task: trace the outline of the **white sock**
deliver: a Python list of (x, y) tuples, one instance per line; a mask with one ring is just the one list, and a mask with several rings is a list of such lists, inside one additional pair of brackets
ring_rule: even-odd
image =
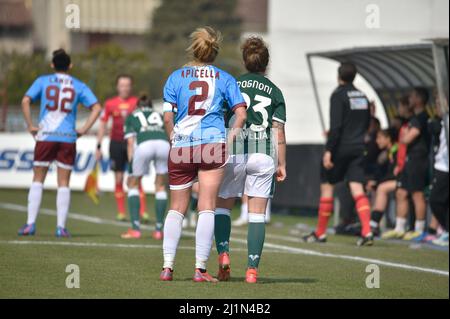
[(212, 211), (203, 211), (199, 213), (197, 225), (196, 236), (196, 268), (201, 269), (206, 269), (213, 241), (215, 221), (215, 213)]
[(181, 237), (182, 231), (182, 224), (185, 217), (180, 213), (172, 210), (168, 212), (165, 222), (164, 227), (163, 254), (164, 254), (164, 263), (163, 268), (169, 268), (173, 270), (177, 248)]
[(247, 221), (248, 219), (248, 204), (246, 203), (242, 203), (241, 206), (241, 210), (240, 219)]
[(66, 224), (67, 217), (69, 212), (70, 200), (70, 189), (66, 187), (61, 187), (63, 188), (58, 188), (57, 195), (57, 226), (60, 227), (65, 228)]
[(406, 218), (397, 217), (396, 220), (396, 224), (395, 231), (403, 233), (406, 231), (406, 225), (407, 221)]
[(265, 221), (266, 223), (270, 223), (271, 219), (271, 208), (272, 200), (270, 199), (269, 198), (267, 204), (266, 208), (265, 217)]
[(421, 233), (423, 233), (425, 231), (425, 227), (426, 221), (424, 220), (416, 220), (415, 223), (415, 231)]
[(41, 183), (33, 182), (30, 187), (28, 197), (28, 214), (27, 223), (28, 225), (33, 224), (35, 223), (38, 215), (41, 203), (43, 191), (43, 184)]

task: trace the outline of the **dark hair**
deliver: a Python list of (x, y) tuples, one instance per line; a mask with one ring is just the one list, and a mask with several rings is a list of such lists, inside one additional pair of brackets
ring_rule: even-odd
[(258, 73), (265, 72), (269, 63), (270, 57), (269, 51), (265, 43), (262, 38), (256, 37), (251, 37), (246, 40), (242, 46), (243, 56), (244, 61), (247, 71), (254, 73)]
[(392, 127), (387, 129), (381, 130), (380, 129), (379, 134), (381, 134), (386, 137), (390, 139), (392, 143), (396, 143), (396, 142), (398, 139), (398, 130)]
[(134, 80), (133, 76), (123, 73), (125, 74), (119, 74), (116, 78), (116, 86), (120, 80), (121, 79), (128, 79), (132, 82), (134, 82)]
[(356, 66), (352, 63), (348, 62), (343, 62), (340, 66), (338, 70), (339, 78), (343, 81), (347, 83), (352, 83), (355, 79), (357, 74), (357, 70)]
[(415, 87), (413, 90), (413, 92), (417, 94), (425, 105), (429, 102), (430, 96), (429, 90), (427, 88), (423, 87)]
[(71, 63), (71, 58), (66, 52), (64, 49), (59, 49), (55, 51), (54, 50), (53, 55), (52, 62), (56, 71), (65, 72), (69, 70)]
[(138, 101), (137, 106), (139, 108), (153, 108), (153, 104), (151, 99), (146, 94), (142, 94), (144, 95), (141, 95)]

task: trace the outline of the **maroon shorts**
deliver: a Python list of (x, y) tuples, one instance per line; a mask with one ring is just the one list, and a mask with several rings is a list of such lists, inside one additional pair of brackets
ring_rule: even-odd
[(74, 143), (50, 142), (40, 141), (36, 143), (34, 155), (34, 166), (41, 167), (49, 167), (52, 162), (56, 161), (58, 167), (69, 170), (72, 170), (73, 166), (75, 162), (76, 154), (76, 144)]
[(181, 190), (191, 187), (197, 179), (198, 172), (218, 169), (224, 166), (228, 159), (226, 144), (208, 144), (191, 147), (172, 148), (169, 155), (168, 167), (169, 171), (169, 182), (171, 190)]

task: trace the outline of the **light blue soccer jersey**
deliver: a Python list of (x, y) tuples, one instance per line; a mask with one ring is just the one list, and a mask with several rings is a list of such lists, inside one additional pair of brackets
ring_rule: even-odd
[(32, 102), (40, 101), (39, 131), (36, 137), (36, 141), (75, 143), (77, 138), (76, 129), (77, 108), (80, 103), (89, 108), (98, 102), (96, 97), (87, 85), (72, 76), (65, 74), (56, 73), (56, 74), (41, 76), (34, 82), (25, 95), (31, 98)]
[(185, 67), (174, 72), (168, 79), (164, 89), (164, 112), (176, 112), (174, 132), (173, 147), (180, 147), (195, 146), (204, 144), (221, 143), (225, 143), (225, 129), (223, 107), (225, 101), (232, 110), (242, 106), (246, 106), (245, 101), (242, 95), (235, 79), (230, 75), (224, 71), (212, 66), (204, 66), (200, 67)]

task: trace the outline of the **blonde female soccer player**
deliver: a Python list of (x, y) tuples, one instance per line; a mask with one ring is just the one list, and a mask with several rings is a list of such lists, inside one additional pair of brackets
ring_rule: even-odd
[(181, 236), (183, 220), (188, 208), (192, 186), (197, 179), (199, 183), (198, 209), (199, 213), (196, 234), (196, 258), (194, 282), (214, 282), (218, 281), (207, 273), (206, 267), (210, 252), (214, 233), (214, 212), (216, 208), (216, 201), (224, 170), (223, 168), (227, 161), (225, 125), (223, 114), (224, 101), (236, 115), (235, 128), (242, 128), (246, 120), (246, 104), (235, 79), (224, 71), (212, 65), (219, 53), (221, 34), (210, 27), (205, 27), (196, 30), (191, 36), (191, 44), (188, 50), (192, 56), (192, 61), (172, 74), (167, 81), (164, 90), (164, 120), (167, 133), (171, 139), (172, 147), (169, 157), (169, 181), (171, 193), (170, 208), (165, 221), (163, 246), (164, 260), (163, 270), (159, 278), (164, 281), (172, 281), (177, 247)]

